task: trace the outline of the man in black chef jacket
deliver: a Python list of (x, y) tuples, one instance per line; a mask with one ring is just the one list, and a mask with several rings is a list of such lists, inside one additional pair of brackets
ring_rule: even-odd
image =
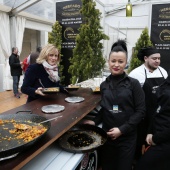
[(164, 69), (160, 66), (160, 62), (161, 56), (158, 50), (154, 47), (145, 47), (140, 50), (137, 56), (139, 60), (143, 61), (144, 63), (140, 66), (133, 70), (129, 73), (129, 76), (134, 78), (138, 80), (140, 83), (145, 93), (146, 113), (144, 120), (139, 124), (138, 131), (137, 147), (136, 152), (136, 159), (137, 159), (141, 156), (142, 152), (142, 145), (145, 144), (145, 141), (147, 130), (153, 115), (157, 107), (156, 102), (156, 90), (163, 82), (167, 77), (167, 73), (165, 69)]

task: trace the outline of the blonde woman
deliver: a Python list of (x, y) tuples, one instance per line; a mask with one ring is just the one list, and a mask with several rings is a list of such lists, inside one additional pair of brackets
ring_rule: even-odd
[(42, 48), (42, 49), (39, 56), (36, 61), (36, 64), (31, 64), (26, 71), (22, 87), (21, 88), (22, 93), (24, 93), (28, 95), (27, 103), (28, 102), (29, 102), (44, 96), (46, 95), (42, 92), (42, 88), (55, 87), (59, 87), (63, 90), (62, 86), (59, 85), (60, 77), (59, 79), (58, 69), (58, 65), (60, 61), (60, 55), (58, 50), (54, 45), (50, 44), (49, 44)]

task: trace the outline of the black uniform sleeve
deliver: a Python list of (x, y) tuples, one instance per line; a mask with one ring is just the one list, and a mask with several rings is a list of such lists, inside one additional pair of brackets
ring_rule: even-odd
[(158, 144), (163, 143), (169, 141), (170, 141), (170, 127), (161, 132), (158, 132), (154, 134), (152, 139), (155, 144)]
[(33, 97), (37, 96), (37, 94), (35, 94), (35, 92), (37, 88), (34, 87), (35, 81), (36, 83), (36, 78), (37, 74), (36, 70), (34, 70), (32, 65), (29, 65), (26, 71), (22, 86), (21, 87), (22, 94), (23, 93)]
[(95, 122), (95, 125), (99, 125), (102, 121), (102, 109), (103, 111), (102, 107), (98, 112), (97, 116), (92, 120)]
[(131, 116), (130, 117), (126, 123), (119, 127), (120, 131), (124, 134), (130, 133), (131, 132), (135, 130), (137, 125), (141, 121), (145, 114), (145, 97), (144, 92), (139, 83), (137, 80), (133, 79), (132, 84), (133, 97), (134, 107), (134, 111), (135, 111), (133, 115)]

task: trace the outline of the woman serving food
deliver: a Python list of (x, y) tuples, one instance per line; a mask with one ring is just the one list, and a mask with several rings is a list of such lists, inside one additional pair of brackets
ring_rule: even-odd
[(60, 83), (60, 78), (58, 72), (58, 65), (60, 61), (60, 56), (59, 51), (54, 45), (50, 44), (48, 44), (42, 49), (39, 56), (36, 61), (36, 64), (34, 64), (30, 65), (26, 71), (25, 75), (21, 89), (22, 93), (24, 93), (28, 95), (27, 103), (28, 102), (29, 102), (44, 96), (46, 95), (42, 92), (43, 87), (44, 88), (54, 87), (57, 89), (56, 87), (59, 87), (62, 92), (63, 88), (59, 83)]

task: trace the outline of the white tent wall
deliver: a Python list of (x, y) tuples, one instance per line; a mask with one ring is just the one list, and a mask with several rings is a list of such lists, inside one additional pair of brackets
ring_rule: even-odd
[(26, 23), (25, 28), (32, 29), (32, 30), (36, 30), (40, 31), (40, 43), (39, 45), (43, 47), (45, 45), (48, 43), (48, 32), (51, 32), (52, 30), (52, 24), (54, 23), (50, 22), (52, 23), (39, 22), (31, 20), (27, 20)]
[[(32, 30), (36, 30), (40, 31), (40, 41), (38, 45), (43, 47), (44, 45), (48, 43), (48, 31), (49, 33), (52, 29), (52, 23), (50, 22), (48, 23), (44, 21), (45, 22), (41, 21), (42, 22), (34, 20), (33, 20), (27, 17), (25, 18), (27, 18), (25, 24), (25, 28), (32, 29)], [(32, 49), (36, 48), (37, 44), (36, 46), (35, 42), (37, 38), (36, 36), (31, 38), (31, 42), (30, 42), (32, 47), (30, 48)], [(23, 82), (23, 77), (25, 76), (21, 76), (20, 81), (19, 87), (21, 87), (21, 86)], [(23, 46), (22, 50), (26, 49), (27, 48), (29, 47), (25, 47)], [(23, 61), (24, 57), (23, 59), (20, 55), (20, 60)]]
[(10, 35), (9, 16), (4, 12), (0, 12), (1, 27), (0, 28), (0, 52), (1, 56), (0, 57), (1, 58), (0, 63), (0, 73), (1, 71), (0, 78), (1, 81), (0, 86), (0, 91), (3, 91), (5, 87), (8, 87), (7, 81), (9, 78), (9, 82), (11, 80), (10, 77), (11, 79), (9, 68), (8, 62), (8, 58), (11, 52), (10, 40)]
[[(40, 31), (40, 42), (39, 46), (43, 46), (42, 47), (46, 44), (48, 43), (48, 31), (49, 33), (52, 29), (52, 23), (50, 24), (44, 23), (39, 21), (35, 21), (28, 19), (27, 19), (25, 23), (25, 28), (30, 28), (28, 29), (36, 30)], [(20, 81), (19, 87), (21, 87), (21, 84), (22, 86), (24, 76), (21, 76)], [(23, 61), (23, 58), (20, 58), (21, 61)], [(35, 39), (37, 38), (35, 37), (34, 37)], [(11, 88), (12, 90), (12, 85)], [(34, 43), (33, 41), (32, 43)], [(24, 50), (24, 47), (23, 48)]]
[[(133, 6), (133, 12), (132, 17), (126, 17), (126, 11), (127, 10), (123, 9), (120, 11), (113, 14), (107, 15), (105, 17), (105, 30), (106, 34), (108, 32), (110, 39), (108, 42), (107, 47), (105, 47), (107, 50), (107, 58), (108, 56), (110, 51), (109, 51), (112, 43), (116, 41), (118, 39), (126, 39), (127, 43), (128, 51), (128, 61), (130, 60), (132, 53), (132, 49), (140, 36), (144, 28), (147, 27), (150, 29), (150, 19), (151, 9), (151, 5), (149, 2), (148, 4), (138, 5)], [(109, 33), (107, 30), (106, 25), (109, 26)], [(114, 39), (110, 36), (113, 36), (114, 33)], [(114, 31), (117, 30), (117, 32)]]
[(48, 43), (48, 32), (51, 32), (52, 28), (52, 22), (51, 24), (47, 23), (39, 22), (27, 19), (26, 22), (24, 35), (23, 44), (22, 53), (20, 55), (20, 59), (23, 61), (30, 53), (31, 52), (36, 51), (36, 48), (39, 46), (43, 47), (44, 45)]
[(140, 28), (146, 26), (148, 26), (149, 22), (150, 12), (151, 8), (151, 4), (145, 4), (141, 5), (137, 5), (133, 6), (133, 8), (132, 17), (126, 17), (126, 9), (123, 9), (119, 12), (109, 15), (106, 14), (105, 19), (106, 23), (114, 27), (125, 28)]
[[(104, 3), (103, 5), (100, 1), (96, 0), (96, 9), (100, 9), (99, 10), (101, 13), (101, 19), (100, 20), (101, 26), (103, 30), (102, 31), (107, 35), (109, 34), (106, 32), (105, 25), (105, 12)], [(108, 41), (106, 40), (104, 40), (102, 41), (103, 45), (103, 55), (106, 60), (107, 53), (107, 49)]]
[[(109, 56), (110, 50), (113, 43), (119, 39), (124, 39), (127, 41), (128, 55), (128, 62), (129, 64), (132, 54), (132, 50), (141, 34), (144, 28), (147, 27), (150, 29), (151, 8), (152, 3), (147, 3), (136, 5), (133, 6), (133, 12), (132, 17), (126, 17), (126, 10), (125, 8), (118, 11), (119, 12), (114, 12), (114, 8), (117, 8), (115, 4), (110, 4), (110, 8), (109, 5), (105, 5), (103, 1), (95, 0), (96, 2), (96, 8), (100, 10), (101, 14), (101, 25), (103, 28), (104, 33), (109, 36), (109, 40), (107, 40), (103, 41), (103, 47), (104, 45), (103, 53), (103, 57), (107, 60)], [(113, 9), (113, 13), (107, 14), (108, 10), (109, 9)], [(107, 64), (106, 62), (106, 66), (107, 68)]]
[[(23, 15), (21, 15), (18, 17), (24, 16), (26, 20), (25, 22), (25, 26), (23, 27), (31, 29), (40, 30), (40, 34), (41, 44), (43, 46), (48, 43), (48, 32), (51, 31), (53, 22), (44, 20), (43, 19), (39, 20), (35, 19), (38, 17), (34, 17), (34, 20), (32, 17), (25, 15), (27, 14), (23, 12)], [(12, 90), (12, 78), (10, 74), (10, 69), (8, 63), (8, 57), (10, 56), (11, 52), (11, 47), (8, 52), (8, 56), (6, 56), (6, 60), (2, 52), (1, 52), (0, 61), (0, 67), (1, 75), (0, 77), (2, 81), (1, 80), (0, 87), (0, 91), (8, 90)], [(10, 32), (9, 31), (9, 35), (4, 37), (5, 38), (7, 39), (8, 36), (10, 37), (12, 44), (12, 46), (19, 46), (21, 47), (21, 45), (16, 43), (16, 38), (14, 39), (10, 36)], [(20, 87), (23, 81), (23, 75), (20, 80), (20, 85), (19, 85)], [(18, 28), (20, 28), (19, 24), (17, 27)], [(1, 47), (0, 50), (0, 51), (2, 51)], [(12, 36), (15, 34), (11, 34)], [(8, 42), (10, 43), (10, 39)], [(10, 27), (12, 27), (11, 24)], [(20, 49), (20, 51), (22, 50)]]

